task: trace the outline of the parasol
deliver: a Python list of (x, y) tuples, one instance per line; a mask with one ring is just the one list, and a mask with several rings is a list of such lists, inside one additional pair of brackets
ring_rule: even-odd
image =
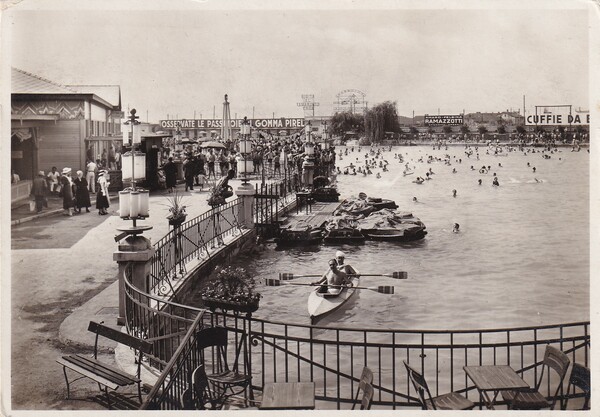
[(203, 148), (222, 148), (222, 149), (226, 148), (225, 145), (219, 142), (213, 141), (207, 141), (209, 142), (205, 142), (201, 143), (200, 147)]

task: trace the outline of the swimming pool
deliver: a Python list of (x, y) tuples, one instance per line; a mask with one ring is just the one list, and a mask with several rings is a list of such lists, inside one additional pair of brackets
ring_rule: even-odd
[[(361, 285), (395, 285), (395, 294), (388, 296), (364, 289), (341, 309), (318, 324), (330, 326), (417, 329), (466, 329), (528, 326), (589, 320), (589, 155), (588, 151), (574, 152), (564, 148), (544, 159), (538, 147), (534, 153), (511, 152), (504, 156), (486, 155), (486, 148), (479, 148), (480, 160), (473, 154), (469, 159), (463, 146), (437, 150), (430, 147), (395, 147), (385, 151), (377, 161), (384, 159), (389, 162), (389, 172), (376, 168), (370, 176), (338, 175), (338, 188), (343, 198), (365, 192), (370, 196), (394, 199), (402, 211), (410, 211), (427, 225), (428, 234), (421, 242), (395, 243), (368, 241), (362, 245), (318, 246), (280, 250), (270, 244), (260, 256), (241, 258), (240, 263), (261, 278), (277, 278), (279, 272), (292, 272), (296, 274), (323, 273), (336, 250), (344, 250), (348, 262), (364, 273), (408, 272), (408, 280), (398, 281), (389, 278), (363, 277)], [(308, 287), (267, 287), (261, 284), (258, 289), (263, 295), (257, 317), (293, 323), (309, 323), (306, 307)], [(357, 149), (337, 161), (339, 168), (364, 161), (368, 147)], [(416, 176), (423, 176), (432, 169), (431, 179), (419, 185), (412, 182)], [(443, 158), (450, 155), (451, 166), (439, 161), (427, 163), (428, 157)], [(404, 177), (403, 170), (407, 161), (416, 174)], [(460, 223), (460, 233), (452, 233), (453, 223)], [(478, 169), (485, 165), (490, 167), (488, 174), (481, 174)], [(494, 172), (501, 186), (491, 186)], [(315, 278), (299, 278), (297, 282), (309, 282)], [(395, 154), (402, 154), (404, 162), (400, 163)]]

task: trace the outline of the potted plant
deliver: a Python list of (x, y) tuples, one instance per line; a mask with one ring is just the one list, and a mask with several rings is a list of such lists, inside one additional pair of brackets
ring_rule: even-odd
[(204, 305), (213, 311), (218, 308), (225, 310), (231, 310), (240, 312), (251, 313), (258, 309), (261, 296), (255, 289), (256, 285), (256, 281), (244, 268), (227, 266), (217, 271), (216, 279), (212, 280), (202, 292), (202, 298)]
[(170, 225), (181, 225), (185, 220), (187, 215), (186, 210), (186, 206), (182, 204), (183, 197), (175, 191), (172, 197), (167, 198), (170, 215), (166, 217), (168, 218)]

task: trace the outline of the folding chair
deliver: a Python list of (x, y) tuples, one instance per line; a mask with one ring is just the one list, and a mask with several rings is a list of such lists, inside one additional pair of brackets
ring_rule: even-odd
[[(567, 395), (571, 390), (572, 387), (575, 394), (575, 388), (578, 388), (583, 391), (584, 395), (584, 402), (581, 409), (584, 410), (590, 410), (591, 384), (591, 376), (590, 369), (578, 363), (573, 363), (568, 385), (567, 390)], [(562, 408), (563, 410), (567, 409), (567, 405), (569, 400), (568, 396)]]
[(418, 398), (423, 410), (469, 410), (473, 408), (475, 404), (473, 402), (461, 395), (453, 392), (433, 397), (429, 389), (425, 378), (413, 368), (405, 361), (403, 361), (408, 373), (410, 379), (418, 395)]
[[(354, 410), (359, 398), (359, 393), (362, 392), (363, 396), (361, 400), (361, 410), (370, 408), (370, 404), (373, 394), (372, 381), (373, 383), (373, 374), (369, 367), (364, 366), (360, 379), (358, 388), (356, 394), (354, 398), (354, 402), (352, 408)], [(364, 403), (366, 397), (369, 397), (367, 391), (370, 388), (370, 398), (368, 398), (367, 407), (369, 408), (362, 408), (366, 405)]]
[[(570, 364), (570, 361), (567, 355), (555, 347), (548, 345), (545, 351), (544, 358), (540, 375), (535, 387), (527, 391), (502, 391), (503, 399), (507, 401), (510, 409), (531, 409), (535, 410), (545, 408), (554, 409), (558, 395), (563, 386), (564, 379)], [(548, 375), (552, 369), (560, 378), (550, 402), (544, 395), (539, 392), (546, 368), (548, 368)]]
[(228, 331), (222, 327), (212, 327), (199, 330), (197, 335), (198, 343), (198, 348), (203, 354), (203, 364), (207, 365), (205, 349), (212, 348), (213, 359), (217, 359), (212, 364), (213, 373), (207, 373), (207, 380), (213, 386), (211, 390), (214, 394), (212, 401), (216, 404), (222, 405), (229, 397), (243, 393), (245, 394), (245, 399), (249, 398), (253, 401), (253, 394), (251, 386), (251, 376), (244, 373), (240, 373), (238, 369), (238, 362), (242, 347), (245, 341), (245, 333), (241, 334), (239, 343), (236, 348), (235, 360), (232, 367), (229, 367), (227, 359)]

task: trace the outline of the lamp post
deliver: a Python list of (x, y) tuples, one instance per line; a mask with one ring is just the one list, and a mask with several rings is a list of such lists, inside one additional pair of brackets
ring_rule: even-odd
[(141, 135), (135, 109), (132, 109), (127, 121), (123, 124), (123, 145), (131, 145), (131, 151), (122, 155), (122, 176), (124, 181), (130, 179), (131, 187), (119, 192), (119, 209), (121, 218), (133, 221), (133, 226), (116, 228), (121, 233), (113, 238), (119, 243), (117, 251), (113, 253), (113, 258), (119, 265), (119, 312), (116, 324), (122, 325), (126, 322), (126, 308), (127, 298), (125, 281), (128, 274), (130, 284), (144, 292), (150, 291), (148, 286), (151, 267), (151, 261), (155, 252), (149, 239), (141, 235), (145, 231), (153, 228), (148, 225), (138, 226), (136, 222), (149, 217), (149, 195), (148, 191), (136, 187), (136, 181), (145, 178), (145, 154), (136, 151), (136, 147), (141, 141)]
[(248, 159), (248, 155), (252, 154), (252, 142), (250, 139), (251, 129), (250, 122), (245, 116), (241, 123), (240, 128), (240, 133), (239, 148), (240, 156), (237, 160), (237, 172), (243, 175), (243, 186), (246, 186), (248, 183), (247, 175), (250, 170), (253, 169), (252, 165), (252, 161)]
[(136, 110), (132, 109), (128, 118), (124, 125), (123, 134), (123, 144), (127, 145), (131, 144), (131, 151), (122, 155), (122, 177), (123, 181), (130, 180), (130, 187), (119, 192), (119, 205), (120, 217), (124, 219), (133, 221), (133, 227), (117, 228), (124, 233), (116, 237), (122, 238), (130, 234), (134, 235), (143, 233), (144, 230), (150, 230), (152, 226), (137, 226), (137, 220), (142, 220), (149, 217), (149, 191), (136, 187), (136, 180), (140, 180), (145, 179), (145, 154), (136, 150), (141, 141), (141, 133), (139, 127), (140, 122), (137, 120), (140, 116), (136, 116)]
[(305, 135), (306, 139), (305, 148), (305, 159), (302, 165), (302, 177), (304, 185), (308, 188), (312, 188), (315, 164), (314, 163), (314, 144), (311, 140), (311, 133), (312, 129), (310, 121), (305, 127)]

